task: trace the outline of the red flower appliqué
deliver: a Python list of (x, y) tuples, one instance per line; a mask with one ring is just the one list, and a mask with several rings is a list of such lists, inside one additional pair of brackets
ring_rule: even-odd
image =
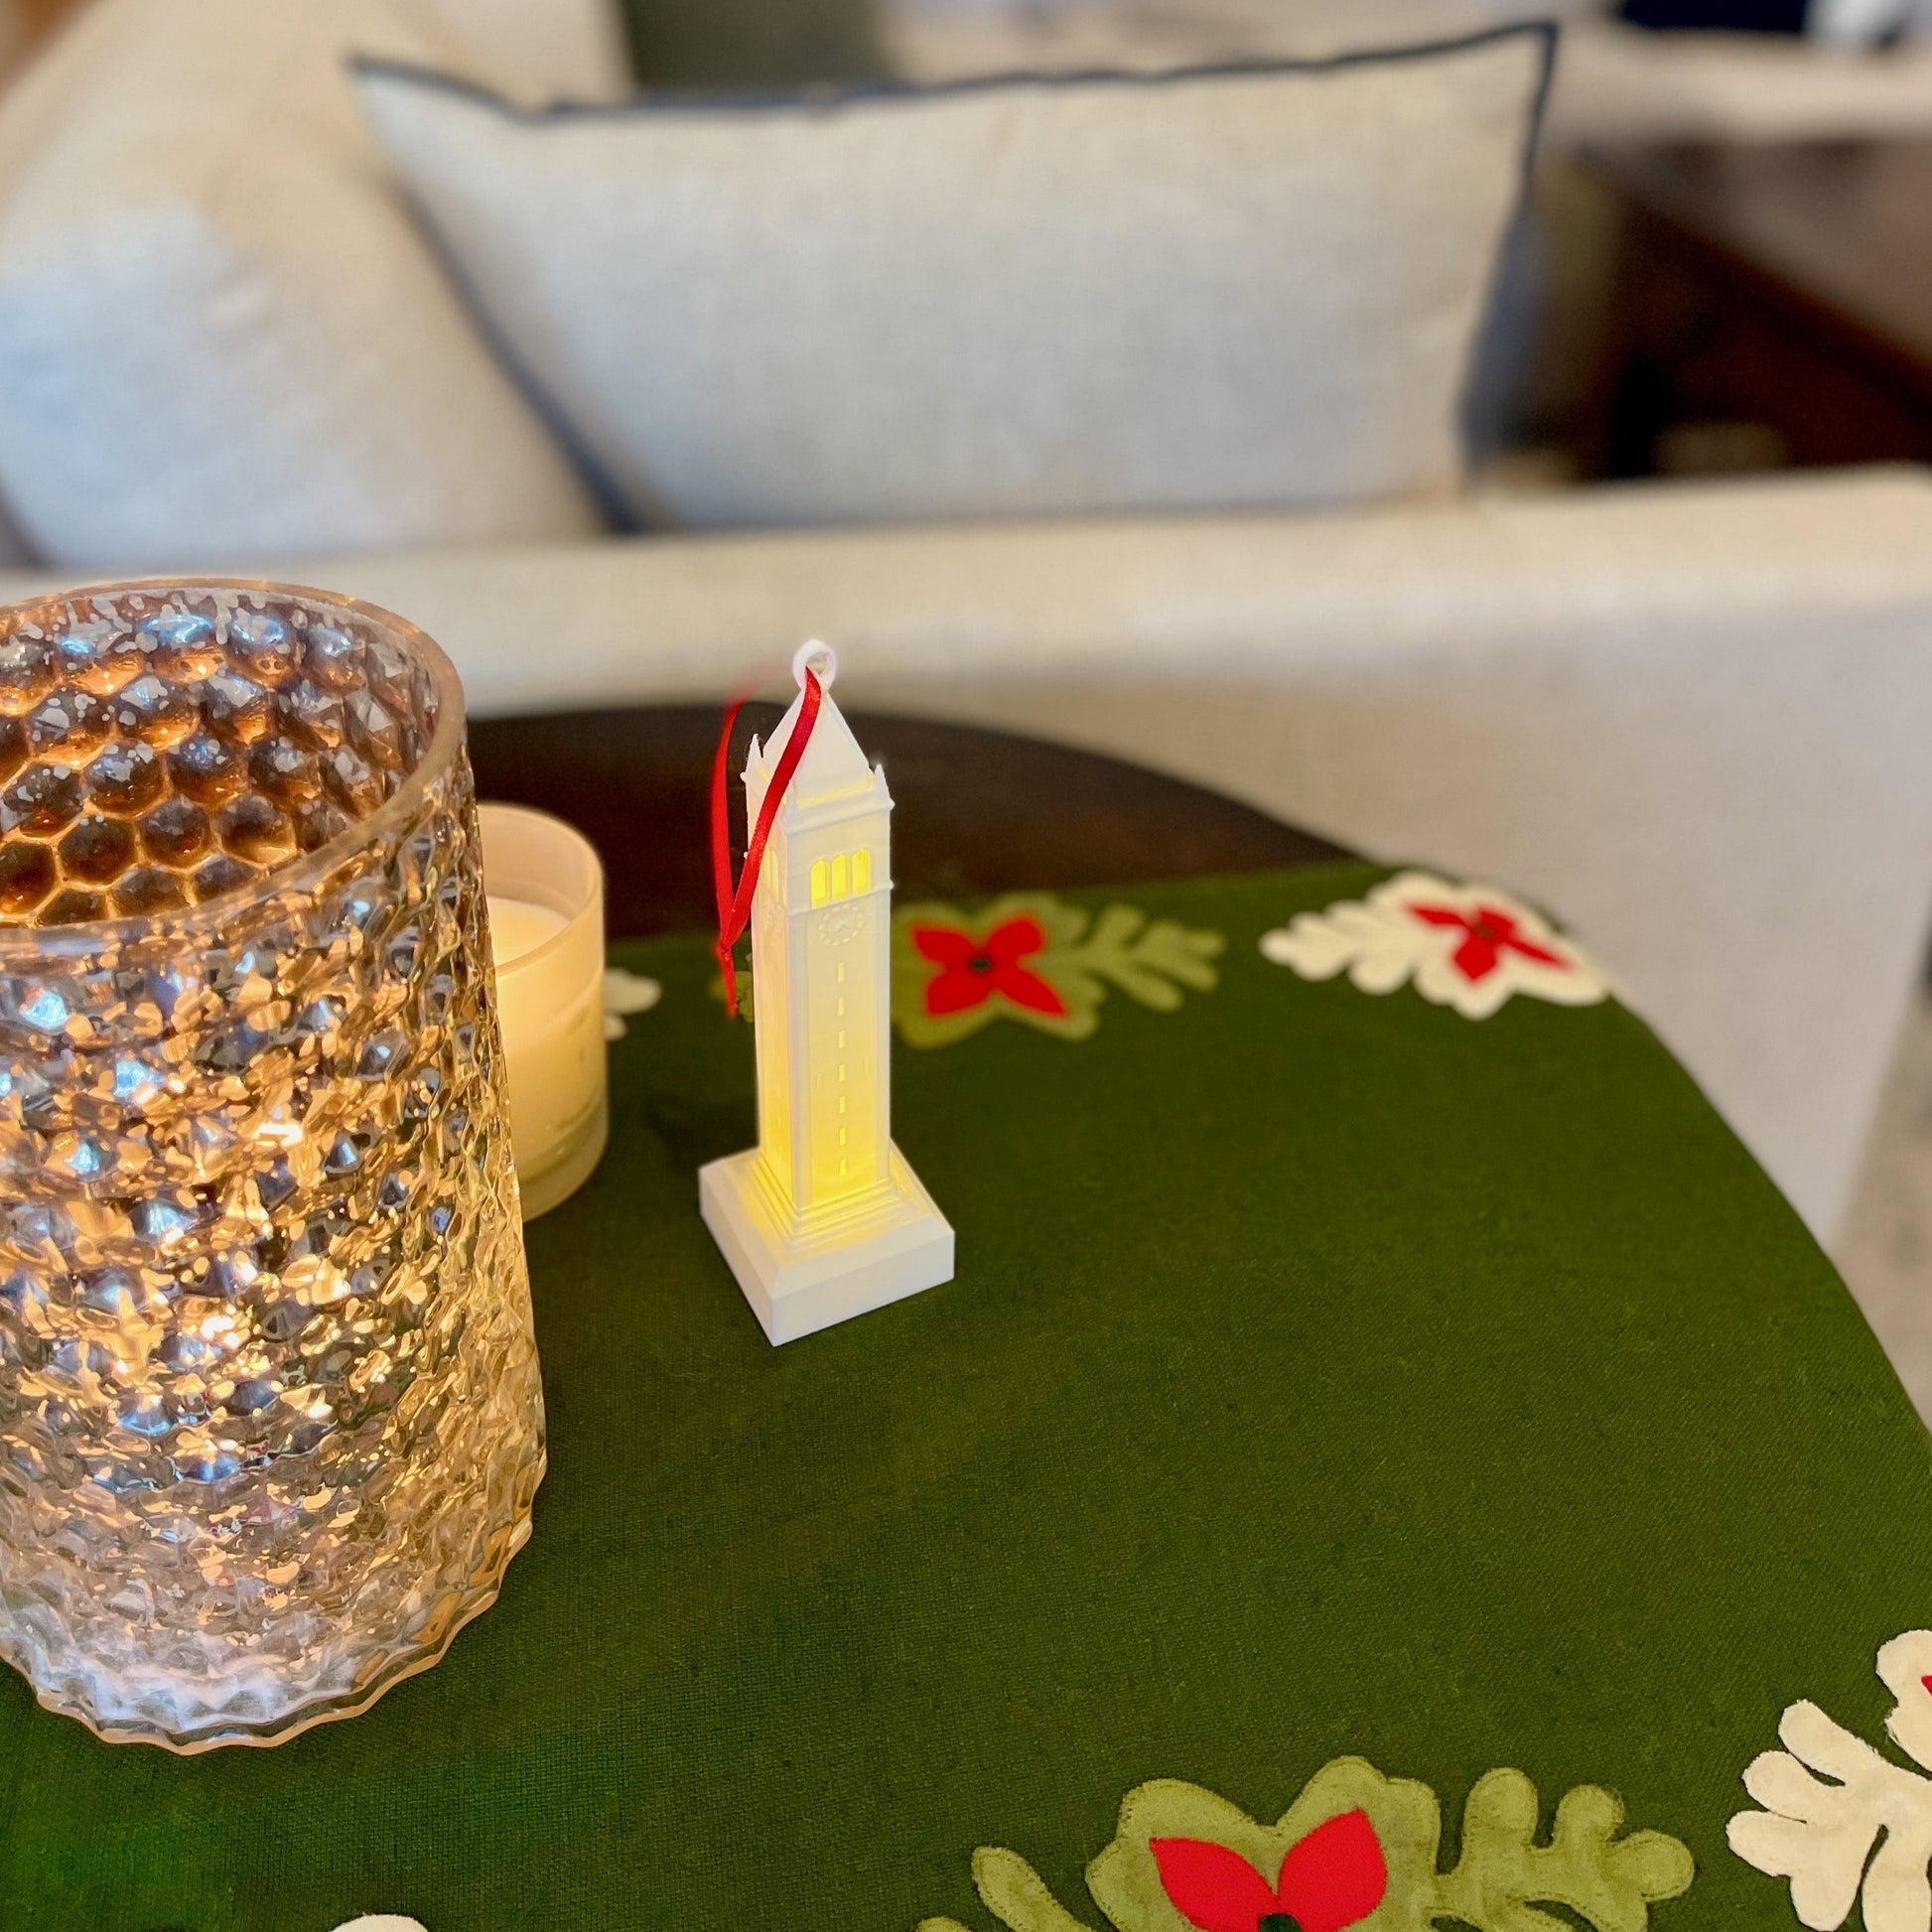
[(1289, 1849), (1274, 1884), (1237, 1853), (1212, 1842), (1177, 1838), (1154, 1839), (1149, 1846), (1170, 1900), (1199, 1932), (1340, 1932), (1366, 1918), (1381, 1903), (1387, 1888), (1387, 1868), (1379, 1840), (1365, 1812), (1358, 1808), (1330, 1819)]
[(1453, 965), (1473, 984), (1494, 972), (1507, 950), (1547, 966), (1569, 971), (1571, 962), (1523, 934), (1515, 917), (1500, 907), (1479, 903), (1472, 915), (1449, 905), (1411, 903), (1406, 907), (1413, 917), (1435, 926), (1460, 928), (1466, 935), (1451, 956)]
[(924, 1011), (937, 1019), (976, 1008), (996, 994), (1022, 1008), (1055, 1019), (1065, 1018), (1070, 1010), (1052, 984), (1022, 962), (1041, 952), (1048, 942), (1039, 922), (1029, 916), (1018, 916), (996, 926), (983, 940), (960, 928), (923, 924), (910, 927), (910, 939), (921, 956), (941, 967), (924, 988)]

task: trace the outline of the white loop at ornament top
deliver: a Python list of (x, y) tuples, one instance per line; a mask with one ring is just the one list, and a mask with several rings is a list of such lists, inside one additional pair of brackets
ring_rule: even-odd
[(838, 662), (835, 651), (820, 640), (813, 639), (800, 646), (792, 661), (792, 671), (800, 690), (804, 688), (805, 675), (808, 667), (817, 679), (822, 689), (829, 690), (837, 674)]

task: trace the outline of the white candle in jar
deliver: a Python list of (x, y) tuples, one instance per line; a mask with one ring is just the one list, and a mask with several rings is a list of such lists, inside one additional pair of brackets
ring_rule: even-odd
[(603, 878), (595, 852), (578, 832), (558, 819), (521, 807), (485, 803), (479, 811), (500, 1025), (506, 1061), (511, 1137), (526, 1221), (559, 1204), (588, 1177), (602, 1154), (609, 1130), (602, 990), (604, 970)]
[(499, 973), (514, 966), (517, 962), (566, 926), (566, 914), (539, 902), (488, 893), (487, 901), (493, 961)]

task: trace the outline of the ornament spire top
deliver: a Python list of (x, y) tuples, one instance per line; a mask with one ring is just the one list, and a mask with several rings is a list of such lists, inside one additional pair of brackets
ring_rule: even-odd
[(817, 681), (822, 697), (814, 730), (798, 763), (787, 794), (785, 811), (793, 812), (869, 789), (873, 781), (873, 769), (829, 692), (838, 670), (837, 654), (825, 643), (811, 639), (794, 654), (792, 668), (800, 693), (760, 753), (755, 744), (752, 759), (768, 764), (781, 755), (803, 710), (807, 672)]
[(838, 663), (836, 652), (828, 645), (817, 639), (805, 641), (794, 654), (791, 665), (793, 677), (801, 692), (804, 688), (806, 671), (810, 670), (817, 679), (822, 690), (829, 691), (837, 675)]

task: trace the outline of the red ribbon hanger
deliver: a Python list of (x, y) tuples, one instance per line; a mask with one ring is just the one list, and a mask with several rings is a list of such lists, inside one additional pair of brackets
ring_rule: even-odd
[(746, 697), (734, 698), (727, 709), (713, 768), (711, 804), (711, 842), (719, 930), (715, 951), (721, 967), (727, 1016), (738, 1018), (737, 986), (733, 948), (747, 926), (767, 842), (778, 810), (811, 736), (824, 698), (820, 682), (808, 665), (800, 666), (803, 693), (799, 714), (768, 784), (755, 827), (751, 827), (744, 867), (735, 888), (731, 876), (728, 801), (728, 761), (731, 737)]

